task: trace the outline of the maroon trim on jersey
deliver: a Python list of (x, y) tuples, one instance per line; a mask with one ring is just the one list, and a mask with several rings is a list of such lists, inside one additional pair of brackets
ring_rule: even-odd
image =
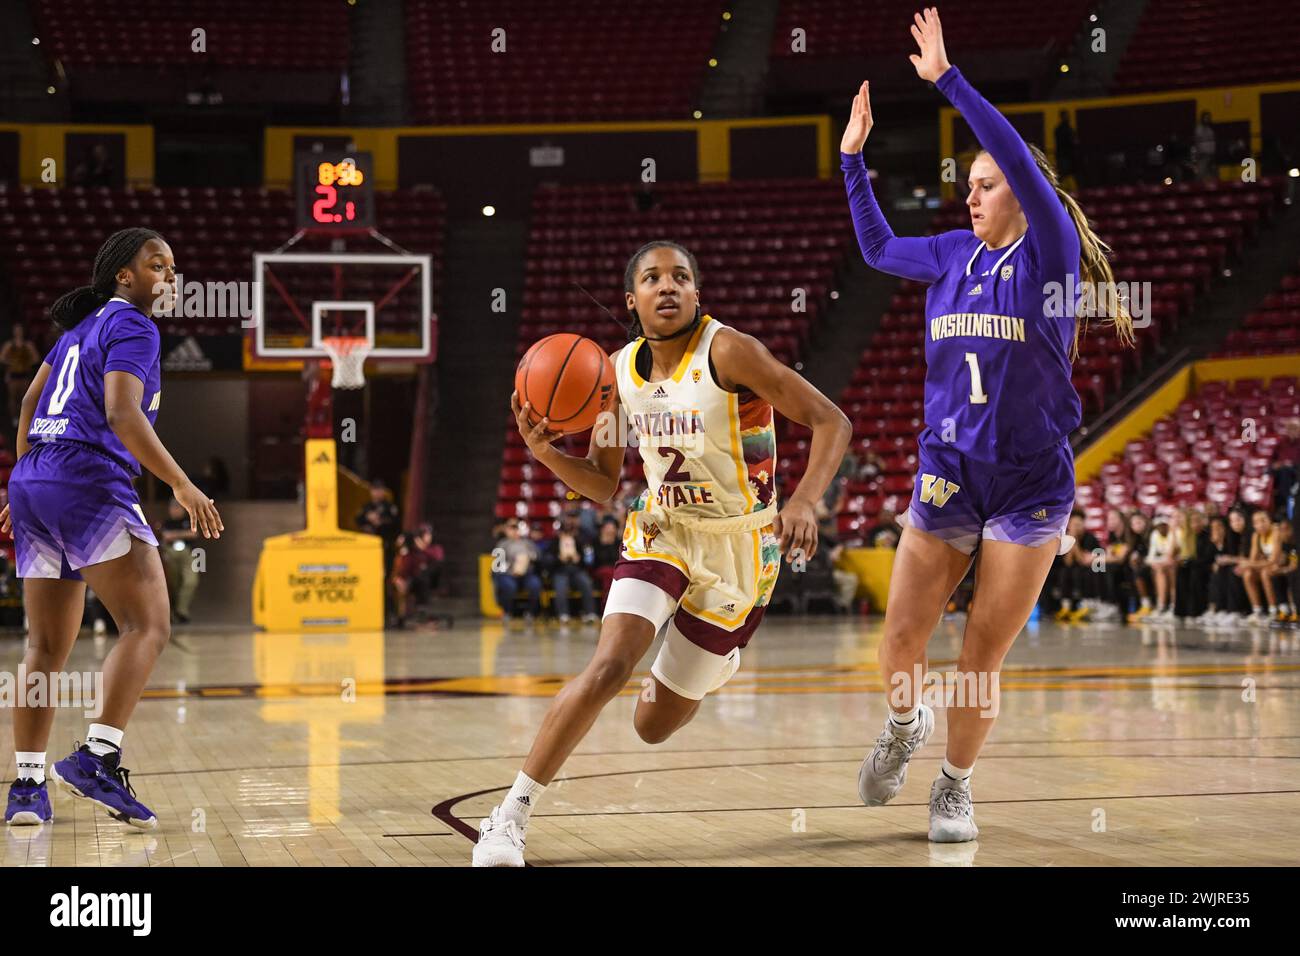
[(661, 589), (675, 600), (680, 600), (689, 584), (688, 578), (674, 565), (655, 559), (630, 559), (623, 557), (618, 560), (614, 568), (613, 579), (629, 578), (644, 581)]
[(735, 648), (744, 648), (762, 619), (766, 606), (753, 607), (742, 624), (734, 630), (729, 631), (719, 626), (693, 616), (683, 608), (679, 608), (673, 619), (674, 625), (687, 639), (704, 649), (719, 655), (725, 655)]

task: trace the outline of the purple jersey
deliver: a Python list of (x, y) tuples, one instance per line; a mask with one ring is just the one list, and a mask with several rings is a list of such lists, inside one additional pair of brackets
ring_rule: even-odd
[(1081, 423), (1081, 403), (1071, 380), (1070, 354), (1074, 332), (1074, 309), (1068, 294), (1076, 284), (1081, 245), (1071, 218), (1014, 128), (951, 66), (936, 85), (960, 111), (979, 140), (1000, 167), (1027, 218), (1028, 232), (1007, 247), (989, 250), (970, 230), (957, 230), (926, 238), (895, 238), (875, 201), (861, 154), (841, 154), (855, 229), (866, 262), (881, 271), (928, 283), (925, 314), (925, 423), (943, 440), (968, 457), (985, 462), (1019, 462), (1055, 446)]
[(51, 368), (28, 432), (29, 444), (75, 441), (86, 444), (110, 457), (132, 475), (140, 474), (140, 466), (108, 425), (105, 412), (104, 379), (109, 371), (126, 371), (138, 377), (144, 385), (141, 407), (151, 425), (155, 422), (160, 402), (160, 335), (156, 324), (126, 300), (115, 297), (61, 336), (45, 360)]

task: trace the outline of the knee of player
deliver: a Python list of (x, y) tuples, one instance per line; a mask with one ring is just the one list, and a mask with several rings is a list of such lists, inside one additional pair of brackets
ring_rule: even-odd
[(171, 625), (169, 621), (162, 620), (149, 622), (135, 627), (129, 627), (123, 630), (121, 637), (134, 637), (154, 647), (159, 654), (164, 649), (171, 636)]
[(919, 653), (926, 645), (938, 621), (922, 622), (914, 617), (901, 615), (893, 620), (886, 619), (883, 638), (878, 653), (882, 661), (885, 654), (903, 651)]
[(990, 674), (1000, 671), (1006, 654), (1001, 648), (991, 647), (979, 647), (976, 642), (972, 641), (969, 635), (964, 639), (964, 645), (959, 655), (955, 669), (959, 674)]
[(625, 687), (631, 675), (636, 663), (612, 656), (594, 658), (586, 672), (587, 683), (597, 695), (607, 697), (612, 697)]
[(656, 745), (667, 741), (675, 731), (657, 724), (651, 716), (643, 717), (642, 712), (639, 708), (634, 718), (634, 724), (637, 734), (643, 742), (652, 745)]
[(51, 639), (37, 630), (33, 629), (28, 632), (25, 662), (30, 670), (34, 667), (44, 670), (50, 669), (46, 665), (57, 660), (59, 656)]

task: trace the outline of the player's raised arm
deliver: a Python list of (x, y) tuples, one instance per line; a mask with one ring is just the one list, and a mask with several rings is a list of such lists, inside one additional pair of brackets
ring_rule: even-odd
[(862, 151), (865, 142), (874, 124), (869, 97), (869, 83), (864, 81), (854, 99), (849, 120), (841, 141), (841, 164), (856, 236), (865, 261), (873, 268), (893, 275), (918, 281), (933, 282), (940, 276), (946, 256), (943, 246), (948, 240), (944, 236), (930, 237), (897, 237), (886, 220), (874, 195)]
[(140, 378), (129, 372), (113, 370), (106, 373), (104, 379), (105, 417), (108, 425), (124, 446), (140, 464), (171, 487), (176, 498), (189, 514), (192, 530), (201, 532), (205, 538), (217, 538), (224, 527), (212, 500), (190, 480), (161, 442), (141, 407), (144, 385)]
[[(562, 435), (549, 429), (549, 419), (543, 418), (535, 427), (529, 424), (530, 403), (520, 406), (517, 392), (511, 392), (511, 407), (520, 433), (534, 457), (572, 490), (594, 501), (603, 503), (612, 499), (618, 490), (625, 450), (621, 431), (615, 427), (613, 437), (600, 420), (593, 429), (588, 455), (584, 457), (569, 456), (554, 447), (553, 442)], [(616, 392), (609, 414), (618, 422), (620, 407)]]
[(843, 459), (852, 435), (852, 426), (842, 411), (804, 378), (777, 360), (757, 338), (731, 329), (723, 329), (715, 338), (711, 354), (721, 387), (730, 390), (744, 388), (753, 392), (787, 418), (811, 428), (813, 433), (807, 467), (795, 493), (785, 502), (777, 518), (776, 530), (788, 560), (793, 559), (795, 549), (801, 549), (804, 556), (811, 559), (817, 548), (817, 525), (815, 506), (834, 477)]
[(1079, 239), (1077, 229), (1051, 183), (1044, 177), (1027, 145), (1008, 120), (974, 88), (947, 58), (937, 8), (927, 8), (923, 14), (915, 14), (911, 30), (920, 52), (909, 57), (921, 78), (933, 83), (962, 115), (980, 143), (1000, 168), (1021, 207), (1030, 228), (1027, 240), (1038, 251), (1038, 260), (1045, 274), (1062, 277), (1067, 272), (1076, 272), (1079, 265)]

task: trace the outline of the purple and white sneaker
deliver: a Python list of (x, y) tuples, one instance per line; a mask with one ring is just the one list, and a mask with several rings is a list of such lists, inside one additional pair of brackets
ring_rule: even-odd
[(141, 829), (155, 829), (158, 821), (152, 811), (137, 800), (133, 789), (129, 782), (129, 771), (120, 766), (120, 751), (101, 757), (92, 753), (87, 745), (83, 744), (66, 758), (53, 764), (49, 770), (49, 776), (69, 791), (73, 796), (87, 799), (106, 810), (112, 818)]
[(9, 790), (5, 821), (8, 825), (40, 825), (53, 820), (53, 814), (48, 795), (46, 782), (38, 783), (29, 778), (21, 778), (14, 781)]

